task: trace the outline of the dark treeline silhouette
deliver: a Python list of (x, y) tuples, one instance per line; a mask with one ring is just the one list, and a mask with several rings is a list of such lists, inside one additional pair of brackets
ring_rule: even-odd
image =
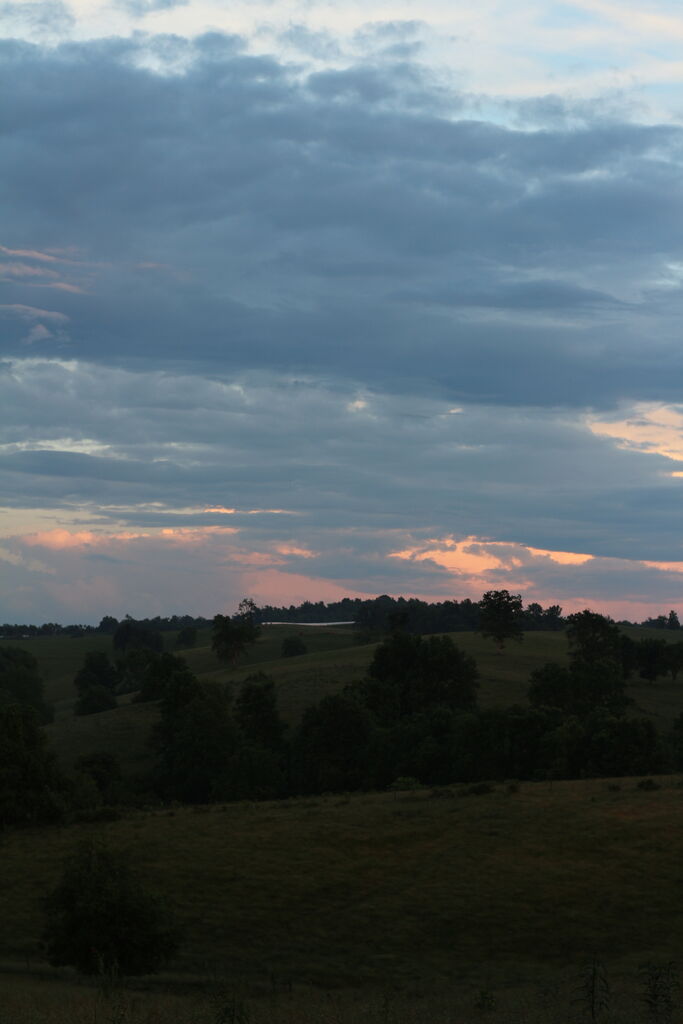
[(41, 625), (29, 624), (12, 624), (6, 623), (0, 625), (0, 638), (7, 638), (14, 639), (34, 637), (38, 636), (67, 635), (76, 637), (96, 632), (98, 628), (90, 625), (78, 624), (62, 625), (55, 623), (45, 623)]
[[(612, 619), (587, 610), (564, 619), (568, 649), (567, 663), (548, 663), (530, 674), (525, 705), (481, 709), (477, 700), (479, 675), (475, 661), (448, 636), (414, 632), (410, 616), (429, 605), (380, 597), (363, 608), (384, 614), (371, 622), (388, 624), (363, 677), (306, 709), (298, 725), (288, 728), (279, 716), (275, 682), (258, 671), (236, 686), (198, 680), (182, 657), (163, 650), (160, 632), (128, 617), (111, 632), (113, 661), (103, 652), (87, 652), (75, 677), (76, 715), (96, 714), (116, 707), (118, 694), (132, 693), (134, 702), (158, 702), (160, 719), (151, 739), (156, 758), (153, 772), (126, 779), (113, 755), (93, 749), (65, 778), (47, 747), (42, 725), (50, 719), (35, 658), (18, 647), (0, 646), (0, 825), (27, 824), (102, 813), (118, 805), (174, 800), (192, 804), (241, 799), (271, 799), (313, 793), (386, 789), (402, 785), (486, 784), (495, 780), (530, 780), (652, 774), (683, 769), (683, 713), (663, 732), (636, 710), (626, 688), (634, 674), (651, 686), (663, 675), (675, 681), (683, 666), (683, 641), (628, 637)], [(222, 660), (233, 666), (259, 637), (259, 609), (247, 598), (232, 618), (219, 615), (213, 621), (213, 647)], [(506, 591), (492, 591), (482, 597), (479, 629), (500, 646), (497, 616), (511, 617), (505, 636), (518, 639), (511, 630), (530, 611)], [(560, 620), (560, 609), (530, 608), (532, 616)]]
[(636, 642), (628, 641), (611, 619), (587, 611), (568, 617), (569, 664), (547, 664), (530, 676), (527, 705), (483, 710), (477, 704), (478, 674), (476, 663), (448, 637), (412, 634), (398, 626), (377, 646), (365, 677), (308, 708), (297, 726), (289, 732), (278, 714), (274, 681), (259, 673), (246, 678), (233, 701), (227, 687), (198, 681), (178, 656), (162, 655), (149, 664), (150, 683), (136, 699), (160, 699), (161, 721), (153, 738), (158, 760), (151, 784), (158, 798), (193, 803), (240, 799), (274, 798), (326, 792), (375, 790), (410, 784), (438, 786), (509, 779), (530, 780), (652, 774), (683, 766), (683, 715), (668, 734), (660, 734), (650, 720), (635, 714), (626, 691), (627, 678), (647, 663)]
[[(480, 603), (469, 599), (429, 602), (418, 599), (381, 595), (367, 600), (346, 598), (337, 602), (305, 602), (287, 607), (261, 606), (258, 610), (258, 622), (320, 623), (340, 621), (354, 622), (359, 629), (374, 633), (386, 633), (398, 623), (406, 632), (423, 634), (440, 633), (480, 629)], [(543, 609), (540, 604), (531, 603), (522, 612), (519, 620), (522, 630), (563, 629), (562, 609), (556, 605)]]
[[(318, 623), (349, 622), (364, 630), (376, 633), (387, 633), (398, 620), (407, 632), (426, 634), (480, 629), (480, 603), (470, 599), (429, 602), (418, 599), (381, 595), (372, 599), (346, 598), (336, 602), (306, 601), (298, 605), (280, 606), (263, 605), (255, 609), (255, 622), (259, 624), (268, 622), (289, 623)], [(187, 629), (209, 629), (214, 620), (201, 616), (182, 615), (160, 616), (136, 619), (127, 614), (122, 620), (106, 614), (96, 626), (80, 624), (61, 625), (56, 623), (32, 624), (0, 624), (0, 638), (15, 638), (66, 634), (76, 636), (92, 633), (114, 634), (121, 625), (131, 622), (156, 632), (172, 632)], [(562, 630), (566, 625), (560, 605), (551, 605), (545, 608), (534, 601), (523, 608), (519, 621), (522, 630)], [(619, 625), (672, 630), (681, 628), (676, 610), (647, 619), (640, 623), (620, 619)]]
[(157, 632), (168, 632), (179, 631), (185, 628), (206, 629), (211, 626), (213, 620), (201, 616), (179, 615), (137, 619), (127, 615), (120, 621), (112, 615), (104, 615), (97, 626), (82, 624), (63, 625), (51, 622), (40, 624), (0, 624), (0, 638), (8, 638), (12, 639), (42, 636), (54, 636), (67, 635), (75, 637), (96, 633), (114, 634), (119, 626), (127, 622), (133, 622)]

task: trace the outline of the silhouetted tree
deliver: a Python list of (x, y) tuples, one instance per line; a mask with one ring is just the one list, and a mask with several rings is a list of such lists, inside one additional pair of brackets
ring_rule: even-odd
[(139, 690), (134, 699), (136, 703), (160, 700), (164, 698), (168, 689), (182, 676), (189, 685), (195, 679), (183, 657), (165, 652), (158, 655), (147, 656), (139, 676)]
[(119, 624), (117, 619), (114, 616), (106, 615), (102, 617), (96, 631), (108, 634), (113, 634), (116, 630)]
[(187, 626), (179, 631), (176, 641), (176, 647), (180, 649), (189, 649), (195, 647), (197, 640), (197, 630), (195, 627)]
[(159, 757), (156, 779), (157, 788), (164, 797), (191, 803), (206, 803), (231, 796), (229, 764), (237, 746), (236, 728), (231, 715), (229, 698), (225, 687), (218, 684), (200, 683), (188, 672), (177, 672), (166, 682), (164, 696), (161, 702), (161, 720), (154, 734), (154, 741)]
[(521, 641), (523, 636), (522, 601), (520, 595), (511, 595), (507, 589), (487, 591), (479, 603), (480, 612), (479, 629), (483, 636), (492, 638), (501, 652), (507, 640)]
[(56, 766), (54, 755), (47, 749), (44, 732), (40, 727), (34, 709), (23, 704), (0, 703), (0, 828), (9, 824), (31, 824), (58, 820), (62, 814), (65, 783)]
[(668, 645), (664, 639), (643, 638), (636, 644), (636, 656), (640, 677), (652, 683), (658, 677), (665, 674), (668, 670), (667, 649)]
[(158, 631), (150, 628), (127, 617), (115, 630), (112, 639), (113, 649), (121, 654), (133, 649), (145, 648), (157, 652), (163, 651), (163, 635)]
[(534, 707), (556, 709), (567, 715), (585, 716), (596, 710), (606, 711), (614, 715), (621, 715), (628, 704), (619, 663), (614, 660), (602, 659), (592, 663), (582, 661), (572, 662), (569, 667), (549, 663), (532, 672), (528, 694), (529, 702)]
[(294, 741), (295, 774), (299, 787), (306, 792), (357, 790), (366, 787), (370, 761), (370, 751), (374, 730), (370, 715), (356, 700), (343, 694), (327, 696), (317, 705), (305, 711)]
[(238, 613), (231, 617), (218, 614), (214, 617), (213, 624), (212, 647), (218, 658), (234, 664), (258, 638), (260, 634), (260, 629), (257, 623), (257, 607), (251, 598), (245, 598), (240, 603)]
[(665, 657), (667, 670), (670, 674), (673, 681), (675, 681), (679, 673), (683, 667), (683, 642), (679, 641), (667, 645)]
[(75, 676), (74, 681), (78, 697), (74, 710), (76, 715), (86, 715), (96, 713), (116, 707), (117, 703), (114, 694), (120, 678), (117, 670), (109, 661), (106, 653), (99, 651), (92, 651), (85, 654), (84, 663)]
[(380, 722), (387, 724), (439, 705), (459, 709), (469, 709), (476, 705), (478, 673), (475, 661), (459, 649), (448, 637), (432, 636), (426, 637), (405, 633), (395, 633), (376, 648), (366, 679), (357, 686), (358, 697)]
[(281, 751), (285, 727), (278, 713), (275, 687), (273, 681), (261, 672), (246, 678), (235, 702), (235, 720), (245, 740), (251, 745), (275, 751)]
[(54, 966), (72, 966), (84, 974), (110, 977), (156, 973), (178, 949), (178, 934), (160, 900), (151, 894), (142, 879), (131, 866), (127, 856), (90, 840), (81, 844), (65, 864), (60, 882), (46, 900), (46, 922), (44, 937), (49, 962)]
[(589, 664), (602, 660), (612, 660), (620, 663), (621, 653), (620, 630), (612, 619), (586, 609), (568, 616), (567, 638), (569, 645), (570, 661), (574, 663), (582, 662)]
[(43, 689), (43, 682), (38, 669), (38, 663), (32, 654), (20, 648), (2, 645), (0, 649), (0, 703), (9, 703), (18, 702), (31, 708), (35, 711), (39, 722), (44, 723), (52, 721), (53, 715), (52, 708), (45, 703)]

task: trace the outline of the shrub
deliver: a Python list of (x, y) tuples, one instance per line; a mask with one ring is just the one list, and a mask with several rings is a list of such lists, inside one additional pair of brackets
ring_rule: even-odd
[(292, 657), (302, 655), (308, 652), (307, 646), (303, 640), (299, 635), (294, 634), (285, 637), (282, 642), (281, 647), (281, 653), (282, 657)]
[(661, 789), (661, 785), (651, 778), (642, 778), (637, 784), (637, 788), (642, 790), (649, 791), (653, 791)]
[(83, 974), (109, 976), (155, 973), (175, 953), (178, 943), (177, 935), (159, 901), (151, 895), (123, 855), (91, 841), (81, 844), (66, 864), (59, 885), (46, 899), (46, 924), (44, 938), (49, 961), (54, 966), (73, 966)]

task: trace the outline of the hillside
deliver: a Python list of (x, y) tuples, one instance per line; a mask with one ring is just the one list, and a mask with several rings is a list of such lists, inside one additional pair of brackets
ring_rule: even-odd
[(477, 794), (467, 787), (391, 794), (378, 794), (134, 813), (115, 823), (8, 832), (3, 838), (4, 899), (0, 959), (7, 963), (35, 956), (41, 928), (41, 898), (56, 880), (63, 856), (83, 837), (97, 834), (127, 853), (174, 906), (187, 939), (174, 971), (208, 973), (219, 967), (233, 978), (262, 978), (271, 974), (324, 986), (357, 986), (430, 979), (435, 983), (480, 978), (484, 970), (491, 982), (536, 978), (595, 953), (620, 970), (649, 958), (677, 958), (683, 951), (683, 902), (679, 898), (683, 837), (683, 801), (680, 779), (670, 778), (655, 792), (638, 788), (635, 780), (525, 784)]
[[(364, 675), (373, 655), (375, 644), (356, 645), (351, 629), (340, 627), (317, 627), (267, 626), (255, 646), (235, 668), (228, 669), (217, 660), (210, 647), (208, 632), (200, 636), (200, 646), (180, 653), (201, 679), (230, 682), (236, 689), (249, 674), (260, 670), (276, 681), (280, 713), (291, 727), (297, 723), (306, 708)], [(38, 658), (45, 678), (47, 697), (55, 702), (56, 720), (46, 731), (63, 767), (70, 768), (76, 757), (97, 750), (107, 750), (117, 755), (128, 773), (143, 769), (149, 762), (148, 736), (157, 715), (155, 706), (130, 704), (130, 696), (123, 697), (119, 709), (81, 718), (73, 717), (73, 678), (87, 649), (110, 649), (110, 638), (39, 637), (21, 643)], [(480, 674), (479, 704), (484, 708), (525, 704), (530, 674), (549, 660), (564, 662), (568, 654), (564, 632), (528, 632), (521, 644), (513, 644), (501, 655), (491, 642), (472, 632), (451, 633), (454, 642), (476, 659)], [(683, 712), (683, 679), (660, 678), (652, 685), (633, 676), (627, 688), (636, 713), (649, 715), (660, 730), (669, 728), (674, 718)], [(310, 653), (292, 658), (279, 658), (282, 638), (294, 632), (302, 633)], [(669, 639), (669, 633), (636, 629), (634, 636), (654, 635)], [(168, 634), (168, 649), (173, 650), (174, 634)]]

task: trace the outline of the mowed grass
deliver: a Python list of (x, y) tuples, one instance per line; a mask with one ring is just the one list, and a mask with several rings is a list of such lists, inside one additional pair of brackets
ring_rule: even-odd
[(41, 900), (58, 879), (63, 859), (82, 838), (98, 836), (126, 854), (173, 906), (186, 940), (173, 969), (177, 975), (220, 973), (234, 980), (276, 977), (304, 984), (343, 988), (415, 983), (420, 978), (436, 985), (454, 980), (495, 985), (521, 983), (596, 955), (623, 972), (649, 959), (678, 959), (683, 953), (683, 790), (680, 779), (671, 777), (656, 791), (639, 790), (635, 780), (523, 784), (514, 793), (502, 785), (480, 796), (463, 787), (393, 794), (374, 794), (136, 813), (114, 823), (5, 832), (2, 840), (3, 904), (0, 961), (10, 964), (36, 960), (42, 924)]

